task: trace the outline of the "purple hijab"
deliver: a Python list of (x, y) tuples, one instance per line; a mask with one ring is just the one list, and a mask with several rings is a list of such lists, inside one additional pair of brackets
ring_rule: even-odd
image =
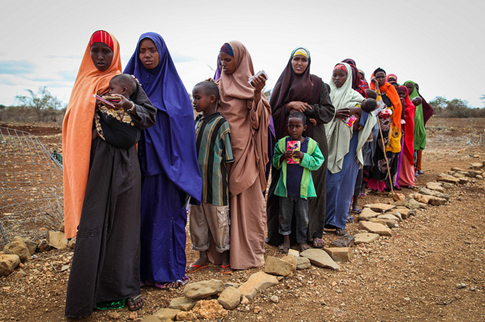
[[(158, 175), (163, 173), (180, 189), (200, 202), (202, 187), (202, 180), (198, 163), (196, 150), (194, 118), (192, 106), (189, 96), (179, 76), (163, 38), (158, 33), (148, 32), (140, 36), (135, 52), (129, 61), (124, 72), (136, 76), (152, 103), (158, 109), (156, 124), (143, 132), (144, 146), (140, 146), (140, 157), (143, 177)], [(139, 59), (139, 46), (143, 39), (151, 39), (157, 48), (160, 58), (158, 66), (152, 70), (148, 70)]]

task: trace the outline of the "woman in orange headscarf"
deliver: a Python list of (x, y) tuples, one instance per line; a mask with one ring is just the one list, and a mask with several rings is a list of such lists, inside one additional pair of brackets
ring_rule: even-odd
[(378, 100), (382, 100), (385, 104), (388, 107), (378, 115), (378, 120), (382, 134), (378, 135), (376, 150), (374, 157), (374, 165), (372, 171), (372, 177), (368, 182), (368, 188), (379, 191), (386, 190), (390, 190), (396, 183), (395, 177), (397, 172), (398, 164), (398, 155), (401, 150), (401, 116), (402, 108), (400, 99), (395, 87), (386, 81), (386, 73), (382, 68), (377, 68), (372, 75), (370, 87), (377, 92)]
[(263, 266), (263, 262), (266, 216), (263, 193), (266, 189), (265, 171), (268, 160), (268, 128), (270, 117), (270, 106), (263, 93), (266, 79), (262, 76), (255, 77), (251, 86), (247, 81), (254, 73), (251, 57), (245, 46), (236, 40), (223, 44), (220, 53), (222, 64), (222, 73), (218, 83), (220, 94), (220, 106), (218, 111), (230, 123), (232, 147), (235, 161), (229, 170), (229, 182), (231, 225), (231, 242), (230, 259), (231, 267), (237, 269), (244, 269)]
[[(95, 307), (109, 308), (122, 307), (126, 299), (130, 311), (138, 309), (144, 304), (140, 295), (139, 254), (141, 176), (136, 149), (134, 145), (126, 149), (113, 146), (98, 136), (93, 124), (94, 115), (98, 112), (93, 94), (103, 94), (107, 92), (110, 78), (121, 72), (119, 45), (115, 37), (107, 32), (99, 30), (93, 34), (87, 47), (73, 88), (63, 125), (64, 183), (65, 232), (67, 239), (77, 235), (76, 244), (67, 291), (65, 316), (70, 317), (78, 317), (90, 314)], [(120, 95), (118, 103), (112, 102), (116, 109), (124, 109), (131, 114), (134, 125), (141, 130), (154, 125), (156, 109), (138, 84), (135, 91), (128, 100)]]

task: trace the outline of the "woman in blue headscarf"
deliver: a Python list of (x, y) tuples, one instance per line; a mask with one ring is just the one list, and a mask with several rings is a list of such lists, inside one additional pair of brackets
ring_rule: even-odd
[(142, 177), (141, 228), (141, 262), (140, 273), (142, 282), (162, 288), (176, 288), (187, 280), (185, 273), (186, 260), (185, 251), (186, 237), (185, 228), (187, 219), (185, 205), (189, 196), (200, 202), (202, 181), (196, 153), (195, 132), (193, 110), (189, 96), (177, 72), (167, 47), (162, 37), (158, 33), (149, 32), (141, 35), (134, 53), (123, 72), (136, 76), (153, 105), (157, 108), (156, 125), (143, 132), (139, 144), (139, 155)]

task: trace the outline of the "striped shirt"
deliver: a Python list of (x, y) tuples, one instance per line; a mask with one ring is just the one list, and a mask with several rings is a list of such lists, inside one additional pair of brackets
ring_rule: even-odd
[(229, 123), (218, 113), (214, 113), (204, 118), (201, 115), (196, 118), (196, 145), (199, 165), (202, 175), (203, 186), (202, 193), (202, 201), (218, 206), (227, 206), (229, 201), (228, 177), (225, 163), (230, 163), (234, 161), (231, 144)]

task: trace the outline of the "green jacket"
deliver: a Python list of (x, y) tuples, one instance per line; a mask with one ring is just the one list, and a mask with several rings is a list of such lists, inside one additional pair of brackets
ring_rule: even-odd
[[(309, 139), (307, 152), (303, 154), (305, 155), (300, 161), (300, 165), (304, 168), (301, 180), (300, 189), (300, 197), (305, 199), (312, 198), (317, 196), (310, 171), (314, 171), (320, 168), (324, 161), (324, 158), (320, 150), (316, 141), (310, 138)], [(273, 159), (273, 166), (277, 169), (281, 169), (281, 173), (274, 194), (281, 197), (287, 197), (287, 191), (286, 186), (287, 178), (287, 164), (286, 160), (280, 161), (282, 155), (286, 150), (286, 140), (287, 136), (278, 141), (275, 147)]]

